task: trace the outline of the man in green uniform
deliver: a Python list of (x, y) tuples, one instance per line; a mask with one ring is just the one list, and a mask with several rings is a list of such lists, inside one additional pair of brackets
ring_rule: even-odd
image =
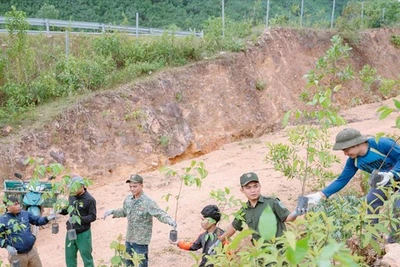
[[(70, 189), (69, 202), (69, 206), (74, 208), (68, 213), (68, 208), (61, 210), (60, 214), (65, 215), (70, 215), (70, 219), (66, 223), (68, 232), (65, 241), (65, 258), (67, 267), (77, 267), (77, 253), (79, 252), (85, 267), (95, 267), (92, 255), (92, 244), (91, 223), (96, 220), (96, 201), (87, 190), (84, 184), (84, 179), (80, 176), (74, 175), (70, 182), (69, 189)], [(70, 235), (72, 231), (73, 235)]]
[[(176, 229), (176, 223), (164, 210), (160, 209), (156, 202), (147, 196), (143, 191), (143, 178), (137, 174), (133, 174), (125, 183), (129, 183), (129, 187), (132, 194), (128, 195), (125, 199), (122, 208), (106, 211), (103, 217), (104, 220), (108, 215), (113, 215), (113, 218), (127, 217), (128, 221), (126, 239), (126, 252), (132, 256), (134, 251), (135, 253), (143, 255), (144, 257), (139, 267), (148, 267), (148, 246), (151, 240), (153, 223), (153, 217), (155, 217), (161, 222), (169, 225)], [(133, 266), (132, 260), (126, 259), (126, 266)]]
[(277, 228), (276, 237), (281, 236), (286, 229), (285, 222), (290, 222), (295, 220), (300, 215), (304, 214), (306, 211), (305, 209), (301, 210), (296, 208), (295, 212), (291, 212), (286, 208), (285, 208), (278, 198), (268, 197), (260, 195), (261, 187), (258, 176), (252, 172), (243, 174), (240, 178), (241, 192), (247, 197), (248, 201), (245, 206), (238, 212), (243, 215), (243, 219), (235, 218), (224, 234), (220, 235), (219, 238), (222, 242), (227, 238), (231, 237), (236, 231), (242, 231), (244, 222), (247, 226), (256, 232), (252, 235), (253, 241), (260, 239), (259, 230), (259, 220), (262, 213), (267, 206), (270, 206), (276, 217), (277, 223)]

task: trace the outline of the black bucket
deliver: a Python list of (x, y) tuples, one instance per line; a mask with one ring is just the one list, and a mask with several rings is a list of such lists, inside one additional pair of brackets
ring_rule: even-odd
[(21, 266), (20, 263), (19, 259), (15, 259), (17, 260), (13, 260), (11, 266), (14, 267), (20, 267)]
[(51, 228), (52, 234), (58, 234), (59, 230), (59, 224), (57, 223), (53, 223)]
[(299, 196), (298, 199), (297, 204), (297, 208), (300, 209), (305, 209), (305, 211), (308, 207), (308, 197), (304, 196)]
[(171, 230), (169, 234), (169, 239), (174, 242), (176, 242), (178, 238), (178, 234), (176, 230)]
[(373, 170), (369, 178), (368, 183), (372, 188), (376, 188), (377, 186), (377, 182), (378, 184), (381, 180), (382, 182), (383, 176), (378, 174), (380, 172), (377, 170)]

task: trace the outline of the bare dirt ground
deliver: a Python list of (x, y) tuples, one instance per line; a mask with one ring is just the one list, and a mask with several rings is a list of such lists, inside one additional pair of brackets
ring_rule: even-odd
[[(238, 180), (240, 175), (245, 172), (252, 171), (256, 172), (261, 180), (263, 195), (277, 195), (289, 209), (293, 209), (301, 189), (299, 180), (288, 180), (272, 169), (271, 165), (265, 162), (265, 156), (267, 151), (266, 142), (286, 142), (285, 131), (281, 130), (257, 138), (249, 139), (224, 145), (219, 149), (196, 159), (204, 162), (209, 173), (208, 177), (204, 180), (201, 188), (189, 187), (183, 188), (178, 211), (178, 227), (179, 239), (194, 240), (202, 230), (199, 220), (201, 210), (204, 205), (217, 203), (210, 196), (211, 190), (230, 188), (233, 195), (243, 200), (243, 196), (239, 190)], [(162, 266), (170, 266), (185, 267), (194, 265), (194, 261), (188, 252), (180, 250), (168, 242), (169, 226), (154, 220), (153, 237), (150, 245), (149, 266), (155, 267)], [(381, 132), (400, 134), (398, 130), (393, 127), (395, 114), (384, 120), (380, 121), (376, 112), (377, 108), (384, 104), (389, 105), (393, 103), (391, 99), (381, 103), (377, 103), (360, 106), (349, 110), (343, 113), (348, 121), (355, 121), (345, 126), (331, 129), (332, 143), (337, 132), (346, 127), (352, 127), (358, 129), (364, 134), (374, 134)], [(97, 267), (102, 262), (108, 266), (114, 253), (109, 245), (120, 235), (124, 236), (127, 222), (125, 218), (113, 219), (109, 217), (105, 220), (99, 219), (92, 224), (93, 244), (94, 249), (93, 253)], [(131, 171), (130, 169), (122, 169), (110, 179), (93, 185), (88, 189), (97, 200), (98, 217), (100, 218), (107, 209), (120, 207), (125, 197), (129, 193), (128, 186), (124, 183)], [(57, 235), (51, 234), (51, 230), (48, 226), (40, 230), (37, 245), (44, 267), (55, 267), (64, 266), (64, 240), (66, 231), (63, 227), (67, 218), (60, 218), (60, 231)], [(158, 171), (142, 173), (145, 179), (145, 192), (153, 198), (163, 208), (170, 207), (168, 213), (173, 217), (175, 209), (174, 201), (167, 202), (161, 197), (169, 193), (176, 195), (178, 191), (179, 182), (178, 178), (168, 179)], [(191, 160), (185, 160), (171, 167), (181, 173), (182, 168), (189, 166)], [(5, 260), (6, 250), (0, 249), (0, 257)], [(229, 222), (224, 220), (220, 225), (224, 229)], [(340, 171), (341, 166), (336, 166), (335, 170)], [(344, 158), (341, 152), (337, 152), (340, 157)], [(83, 266), (80, 260), (79, 266)]]

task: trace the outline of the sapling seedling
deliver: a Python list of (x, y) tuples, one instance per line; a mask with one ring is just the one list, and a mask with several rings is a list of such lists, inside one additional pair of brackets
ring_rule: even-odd
[[(169, 177), (174, 176), (178, 176), (180, 180), (180, 184), (179, 188), (178, 193), (175, 197), (176, 201), (175, 206), (175, 211), (174, 218), (177, 223), (178, 216), (179, 202), (183, 186), (183, 185), (187, 186), (191, 186), (194, 184), (200, 188), (201, 186), (202, 180), (206, 178), (209, 172), (206, 170), (203, 162), (198, 162), (193, 160), (189, 167), (184, 168), (184, 174), (180, 175), (174, 170), (170, 168), (166, 167), (162, 167), (161, 170), (165, 175)], [(170, 231), (170, 239), (175, 242), (177, 239), (178, 232), (174, 229)], [(171, 194), (167, 194), (164, 198), (168, 201)], [(191, 173), (194, 171), (198, 172), (194, 174)]]

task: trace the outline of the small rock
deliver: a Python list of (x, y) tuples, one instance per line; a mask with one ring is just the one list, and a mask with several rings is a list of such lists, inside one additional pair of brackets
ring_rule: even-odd
[(398, 259), (398, 255), (400, 255), (400, 244), (396, 243), (392, 244), (387, 244), (385, 247), (386, 254), (383, 257), (381, 261), (381, 266), (400, 267), (400, 263)]
[(23, 156), (16, 159), (16, 165), (17, 169), (24, 171), (26, 169), (26, 165), (23, 163), (26, 161), (27, 157)]
[(2, 128), (1, 131), (2, 136), (8, 136), (13, 130), (14, 129), (10, 126), (6, 126)]
[(59, 163), (63, 165), (64, 165), (66, 160), (65, 159), (65, 154), (63, 152), (59, 151), (51, 151), (50, 154), (50, 156), (54, 159)]

